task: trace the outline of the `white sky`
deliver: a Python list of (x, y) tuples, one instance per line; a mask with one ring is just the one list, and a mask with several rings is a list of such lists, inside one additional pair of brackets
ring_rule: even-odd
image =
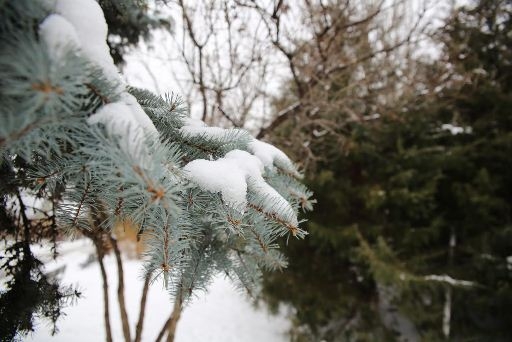
[[(183, 96), (192, 85), (190, 77), (183, 64), (180, 60), (180, 55), (176, 48), (175, 42), (182, 40), (182, 25), (181, 14), (175, 7), (167, 10), (175, 23), (174, 36), (170, 37), (167, 32), (154, 32), (150, 50), (145, 43), (126, 56), (127, 64), (123, 71), (128, 84), (138, 87), (145, 88), (160, 94), (173, 92)], [(414, 21), (423, 4), (427, 5), (429, 10), (424, 20), (434, 28), (439, 27), (454, 5), (468, 4), (472, 0), (406, 0), (405, 4), (411, 12), (410, 21)], [(270, 56), (278, 61), (271, 73), (271, 77), (266, 84), (266, 93), (277, 95), (281, 86), (290, 76), (281, 55), (276, 53), (276, 56)], [(434, 58), (438, 57), (438, 47), (428, 42), (421, 42), (418, 53)], [(196, 91), (197, 96), (190, 99), (190, 110), (194, 118), (200, 117), (201, 108), (200, 97)], [(263, 117), (268, 116), (271, 109), (268, 103), (258, 103), (255, 107), (255, 112), (251, 115)], [(261, 126), (261, 123), (255, 122), (255, 126)], [(195, 26), (200, 21), (196, 19)]]

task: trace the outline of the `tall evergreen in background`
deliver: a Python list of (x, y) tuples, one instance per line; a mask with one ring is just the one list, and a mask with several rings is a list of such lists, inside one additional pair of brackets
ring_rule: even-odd
[[(286, 266), (286, 261), (277, 249), (276, 240), (284, 236), (303, 237), (305, 233), (299, 226), (297, 211), (311, 208), (308, 190), (298, 181), (301, 177), (292, 162), (277, 148), (257, 140), (244, 130), (209, 127), (202, 122), (188, 117), (178, 98), (171, 96), (162, 98), (144, 90), (131, 88), (124, 83), (115, 66), (106, 41), (108, 28), (101, 8), (95, 0), (59, 0), (51, 1), (13, 0), (0, 2), (0, 120), (1, 186), (0, 231), (7, 246), (0, 263), (1, 270), (6, 277), (5, 288), (0, 293), (0, 338), (7, 341), (33, 330), (35, 317), (46, 318), (55, 323), (66, 300), (79, 294), (72, 289), (64, 288), (50, 275), (45, 274), (43, 265), (32, 252), (31, 246), (42, 238), (50, 238), (56, 257), (58, 250), (57, 238), (64, 233), (88, 236), (95, 243), (102, 272), (103, 244), (116, 242), (110, 233), (116, 222), (129, 221), (136, 225), (147, 243), (144, 267), (147, 279), (161, 279), (175, 300), (173, 320), (168, 339), (173, 340), (175, 326), (183, 305), (197, 289), (205, 289), (214, 274), (224, 273), (250, 292), (256, 291), (261, 270), (279, 269)], [(121, 10), (120, 2), (113, 2), (109, 11)], [(105, 317), (108, 324), (108, 301), (105, 302)], [(129, 330), (124, 329), (126, 340), (130, 340)], [(107, 341), (112, 340), (107, 323)]]
[(379, 118), (370, 117), (371, 113), (359, 113), (369, 119), (349, 123), (339, 134), (345, 138), (342, 147), (336, 137), (312, 138), (310, 147), (317, 155), (328, 155), (329, 159), (319, 161), (314, 175), (308, 174), (308, 182), (319, 202), (318, 210), (308, 216), (309, 239), (302, 244), (291, 243), (286, 253), (292, 261), (286, 275), (270, 274), (265, 277), (265, 294), (272, 303), (286, 302), (295, 306), (298, 329), (296, 340), (357, 341), (392, 341), (402, 338), (431, 341), (450, 340), (507, 341), (510, 335), (512, 295), (512, 138), (512, 95), (510, 83), (512, 56), (510, 1), (482, 1), (471, 8), (463, 8), (456, 11), (436, 38), (443, 46), (442, 58), (433, 65), (419, 66), (418, 72), (428, 72), (416, 96), (406, 99), (406, 105), (382, 113)]

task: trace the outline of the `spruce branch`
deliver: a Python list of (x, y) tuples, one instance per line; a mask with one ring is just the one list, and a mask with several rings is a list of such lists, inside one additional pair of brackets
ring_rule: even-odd
[(266, 211), (265, 209), (260, 206), (250, 203), (248, 203), (248, 207), (264, 215), (266, 218), (276, 222), (280, 225), (284, 227), (295, 237), (299, 235), (301, 231), (298, 227), (286, 221), (279, 217), (278, 213)]
[(100, 90), (94, 85), (90, 83), (86, 83), (85, 86), (96, 96), (100, 99), (103, 104), (107, 104), (112, 102), (111, 101), (106, 95), (102, 94)]

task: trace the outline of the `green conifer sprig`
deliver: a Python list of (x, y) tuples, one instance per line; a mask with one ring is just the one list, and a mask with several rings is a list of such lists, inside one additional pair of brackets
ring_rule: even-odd
[[(276, 239), (283, 236), (304, 237), (307, 233), (300, 229), (297, 217), (299, 207), (310, 209), (310, 192), (296, 180), (301, 178), (294, 165), (277, 148), (267, 157), (266, 168), (245, 170), (246, 203), (229, 203), (221, 192), (210, 191), (208, 187), (195, 182), (189, 171), (184, 169), (187, 164), (199, 159), (210, 162), (218, 161), (233, 151), (254, 163), (263, 165), (251, 148), (255, 140), (246, 130), (210, 127), (189, 118), (179, 97), (169, 95), (163, 98), (144, 90), (124, 86), (120, 77), (110, 74), (104, 64), (89, 58), (80, 44), (57, 45), (47, 33), (41, 33), (40, 26), (54, 10), (44, 9), (38, 1), (21, 0), (0, 3), (0, 37), (3, 48), (0, 52), (0, 112), (2, 123), (0, 130), (0, 149), (4, 161), (21, 155), (29, 166), (14, 172), (27, 172), (29, 183), (19, 188), (32, 191), (47, 199), (52, 198), (57, 226), (71, 234), (87, 233), (99, 229), (109, 233), (118, 222), (131, 221), (139, 230), (147, 245), (144, 260), (145, 273), (155, 278), (162, 278), (171, 293), (185, 300), (197, 289), (205, 289), (215, 273), (222, 272), (239, 281), (242, 287), (254, 292), (262, 269), (281, 269), (287, 264), (277, 249)], [(53, 19), (66, 20), (65, 15), (61, 13)], [(84, 0), (79, 2), (94, 6), (98, 4)]]

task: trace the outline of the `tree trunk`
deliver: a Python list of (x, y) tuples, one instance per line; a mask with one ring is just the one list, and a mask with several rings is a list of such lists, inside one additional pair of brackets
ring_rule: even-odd
[(122, 261), (120, 251), (118, 247), (116, 239), (114, 239), (109, 233), (109, 238), (114, 251), (117, 264), (118, 272), (118, 287), (117, 291), (118, 297), (118, 302), (120, 311), (123, 333), (126, 342), (131, 342), (130, 327), (126, 307), (124, 293), (124, 273)]
[(110, 321), (109, 306), (108, 282), (107, 276), (103, 261), (104, 254), (102, 250), (101, 241), (97, 241), (97, 239), (93, 239), (94, 244), (95, 246), (98, 259), (98, 262), (100, 266), (101, 274), (103, 282), (104, 309), (104, 316), (106, 335), (106, 342), (113, 342), (112, 337)]
[(155, 341), (156, 342), (160, 342), (164, 336), (166, 332), (168, 333), (167, 342), (173, 342), (174, 340), (177, 323), (180, 318), (182, 309), (182, 298), (181, 291), (179, 291), (176, 297), (174, 305), (173, 310), (170, 316), (164, 324), (160, 332)]
[(147, 296), (151, 275), (148, 274), (145, 279), (142, 295), (140, 303), (140, 309), (138, 322), (136, 328), (136, 334), (134, 342), (140, 342), (142, 334), (145, 311)]
[(156, 342), (160, 342), (162, 339), (164, 335), (167, 330), (168, 325), (172, 318), (172, 313), (171, 316), (167, 319), (158, 335), (155, 341)]
[[(443, 310), (443, 314), (442, 331), (444, 336), (448, 341), (450, 338), (451, 323), (452, 303), (452, 293), (453, 289), (452, 289), (451, 285), (446, 285), (445, 294), (445, 302)], [(454, 228), (452, 226), (450, 234), (449, 246), (448, 261), (449, 268), (451, 269), (453, 265), (454, 261), (454, 257), (456, 245), (456, 233)]]
[(176, 327), (181, 315), (182, 309), (182, 299), (181, 292), (180, 290), (178, 294), (176, 297), (172, 314), (168, 323), (167, 330), (168, 331), (167, 342), (174, 342)]

